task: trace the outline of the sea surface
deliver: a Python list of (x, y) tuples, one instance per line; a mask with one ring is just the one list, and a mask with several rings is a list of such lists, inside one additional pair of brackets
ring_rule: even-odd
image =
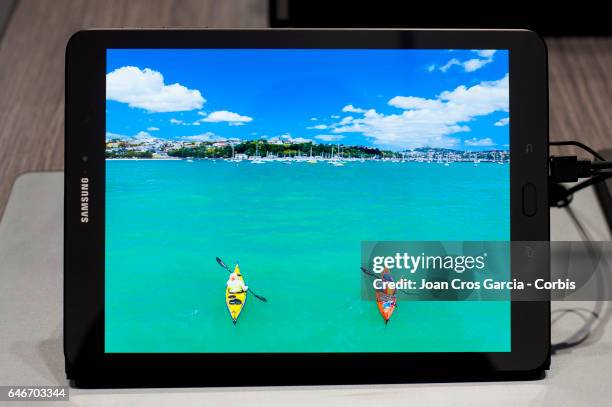
[[(506, 302), (401, 302), (386, 326), (374, 302), (361, 299), (360, 244), (365, 240), (510, 240), (509, 191), (509, 164), (486, 163), (452, 163), (449, 167), (437, 163), (351, 162), (340, 168), (324, 163), (287, 165), (277, 162), (256, 165), (249, 162), (232, 163), (220, 160), (108, 160), (106, 164), (106, 229), (105, 352), (510, 352), (510, 304)], [(232, 267), (238, 261), (247, 284), (255, 292), (269, 299), (265, 304), (250, 294), (235, 326), (232, 322), (225, 304), (225, 284), (229, 274), (214, 261), (217, 255)]]

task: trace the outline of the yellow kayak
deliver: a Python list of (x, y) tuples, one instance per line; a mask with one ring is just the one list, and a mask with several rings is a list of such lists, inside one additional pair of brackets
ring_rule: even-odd
[[(245, 291), (237, 293), (231, 293), (229, 289), (230, 288), (226, 288), (226, 304), (229, 312), (234, 324), (237, 322), (238, 317), (242, 310), (246, 302), (247, 292)], [(238, 275), (240, 279), (244, 282), (243, 276), (240, 272), (240, 268), (236, 264), (234, 272)]]

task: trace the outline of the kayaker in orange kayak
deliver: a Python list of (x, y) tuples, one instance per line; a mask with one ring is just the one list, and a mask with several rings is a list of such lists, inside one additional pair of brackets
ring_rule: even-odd
[[(376, 295), (377, 305), (380, 312), (387, 325), (391, 316), (396, 307), (396, 303), (395, 288), (389, 288), (387, 284), (384, 288), (376, 291)], [(392, 282), (393, 278), (391, 274), (389, 269), (385, 268), (380, 278), (385, 282)]]
[[(393, 282), (393, 279), (389, 269), (387, 268), (386, 267), (381, 275), (381, 279), (385, 282)], [(388, 295), (395, 295), (396, 291), (395, 288), (390, 288), (387, 284), (384, 289), (378, 290), (381, 292)]]

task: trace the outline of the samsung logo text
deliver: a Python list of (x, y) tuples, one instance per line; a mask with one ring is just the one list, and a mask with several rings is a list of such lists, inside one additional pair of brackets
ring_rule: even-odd
[(89, 178), (81, 178), (80, 199), (80, 223), (88, 223), (89, 219), (88, 211), (89, 207)]

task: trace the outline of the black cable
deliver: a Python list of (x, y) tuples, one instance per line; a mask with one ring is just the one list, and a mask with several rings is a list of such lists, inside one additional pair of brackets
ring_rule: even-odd
[[(593, 252), (591, 238), (572, 209), (568, 206), (572, 199), (574, 193), (612, 177), (612, 162), (608, 161), (601, 155), (585, 144), (575, 141), (560, 141), (558, 142), (550, 142), (549, 145), (566, 146), (576, 146), (592, 154), (598, 161), (578, 160), (576, 156), (558, 157), (551, 157), (551, 175), (549, 179), (549, 201), (551, 206), (564, 207), (572, 222), (578, 230), (582, 238), (589, 247), (591, 256)], [(551, 344), (551, 353), (554, 354), (562, 350), (575, 347), (583, 343), (589, 338), (595, 324), (599, 321), (604, 302), (597, 299), (594, 310), (590, 311), (590, 317), (584, 321), (583, 326), (570, 337), (559, 343)], [(576, 181), (580, 178), (588, 178), (585, 180), (568, 188), (561, 183), (570, 181)], [(573, 311), (566, 309), (563, 315)]]
[[(576, 331), (573, 335), (562, 342), (551, 344), (551, 353), (553, 355), (562, 350), (575, 347), (586, 341), (590, 336), (593, 330), (593, 325), (600, 320), (601, 312), (603, 308), (603, 302), (600, 300), (596, 300), (595, 308), (589, 312), (591, 318), (585, 319), (582, 327)], [(591, 237), (580, 221), (575, 213), (570, 207), (566, 206), (565, 208), (568, 215), (580, 234), (584, 242), (588, 245), (590, 254), (592, 257), (594, 250), (591, 241)], [(565, 309), (563, 315), (572, 312), (580, 315), (577, 310)], [(557, 321), (551, 321), (551, 325)]]
[(603, 181), (607, 179), (612, 177), (612, 172), (608, 172), (610, 173), (605, 173), (598, 175), (592, 177), (575, 185), (567, 190), (567, 194), (570, 195), (574, 193), (587, 187)]
[(580, 142), (576, 141), (556, 141), (554, 142), (549, 142), (549, 145), (554, 146), (575, 146), (580, 148), (588, 152), (601, 161), (606, 161), (605, 158), (590, 147)]
[(596, 161), (591, 163), (591, 168), (594, 169), (612, 169), (612, 161)]
[(560, 183), (552, 181), (549, 181), (549, 206), (554, 207), (567, 207), (571, 202), (573, 198), (573, 194), (585, 188), (602, 182), (612, 177), (612, 171), (598, 171), (593, 174), (591, 178), (576, 184), (569, 188)]
[[(596, 160), (582, 159), (578, 159), (576, 155), (570, 156), (551, 156), (549, 165), (549, 206), (554, 207), (567, 207), (571, 200), (572, 194), (585, 188), (602, 182), (612, 177), (612, 161), (608, 161), (600, 154), (581, 142), (571, 140), (569, 141), (559, 141), (549, 142), (549, 146), (576, 146), (588, 152), (594, 156)], [(581, 179), (586, 179), (570, 187), (565, 187), (563, 183), (576, 182)]]

